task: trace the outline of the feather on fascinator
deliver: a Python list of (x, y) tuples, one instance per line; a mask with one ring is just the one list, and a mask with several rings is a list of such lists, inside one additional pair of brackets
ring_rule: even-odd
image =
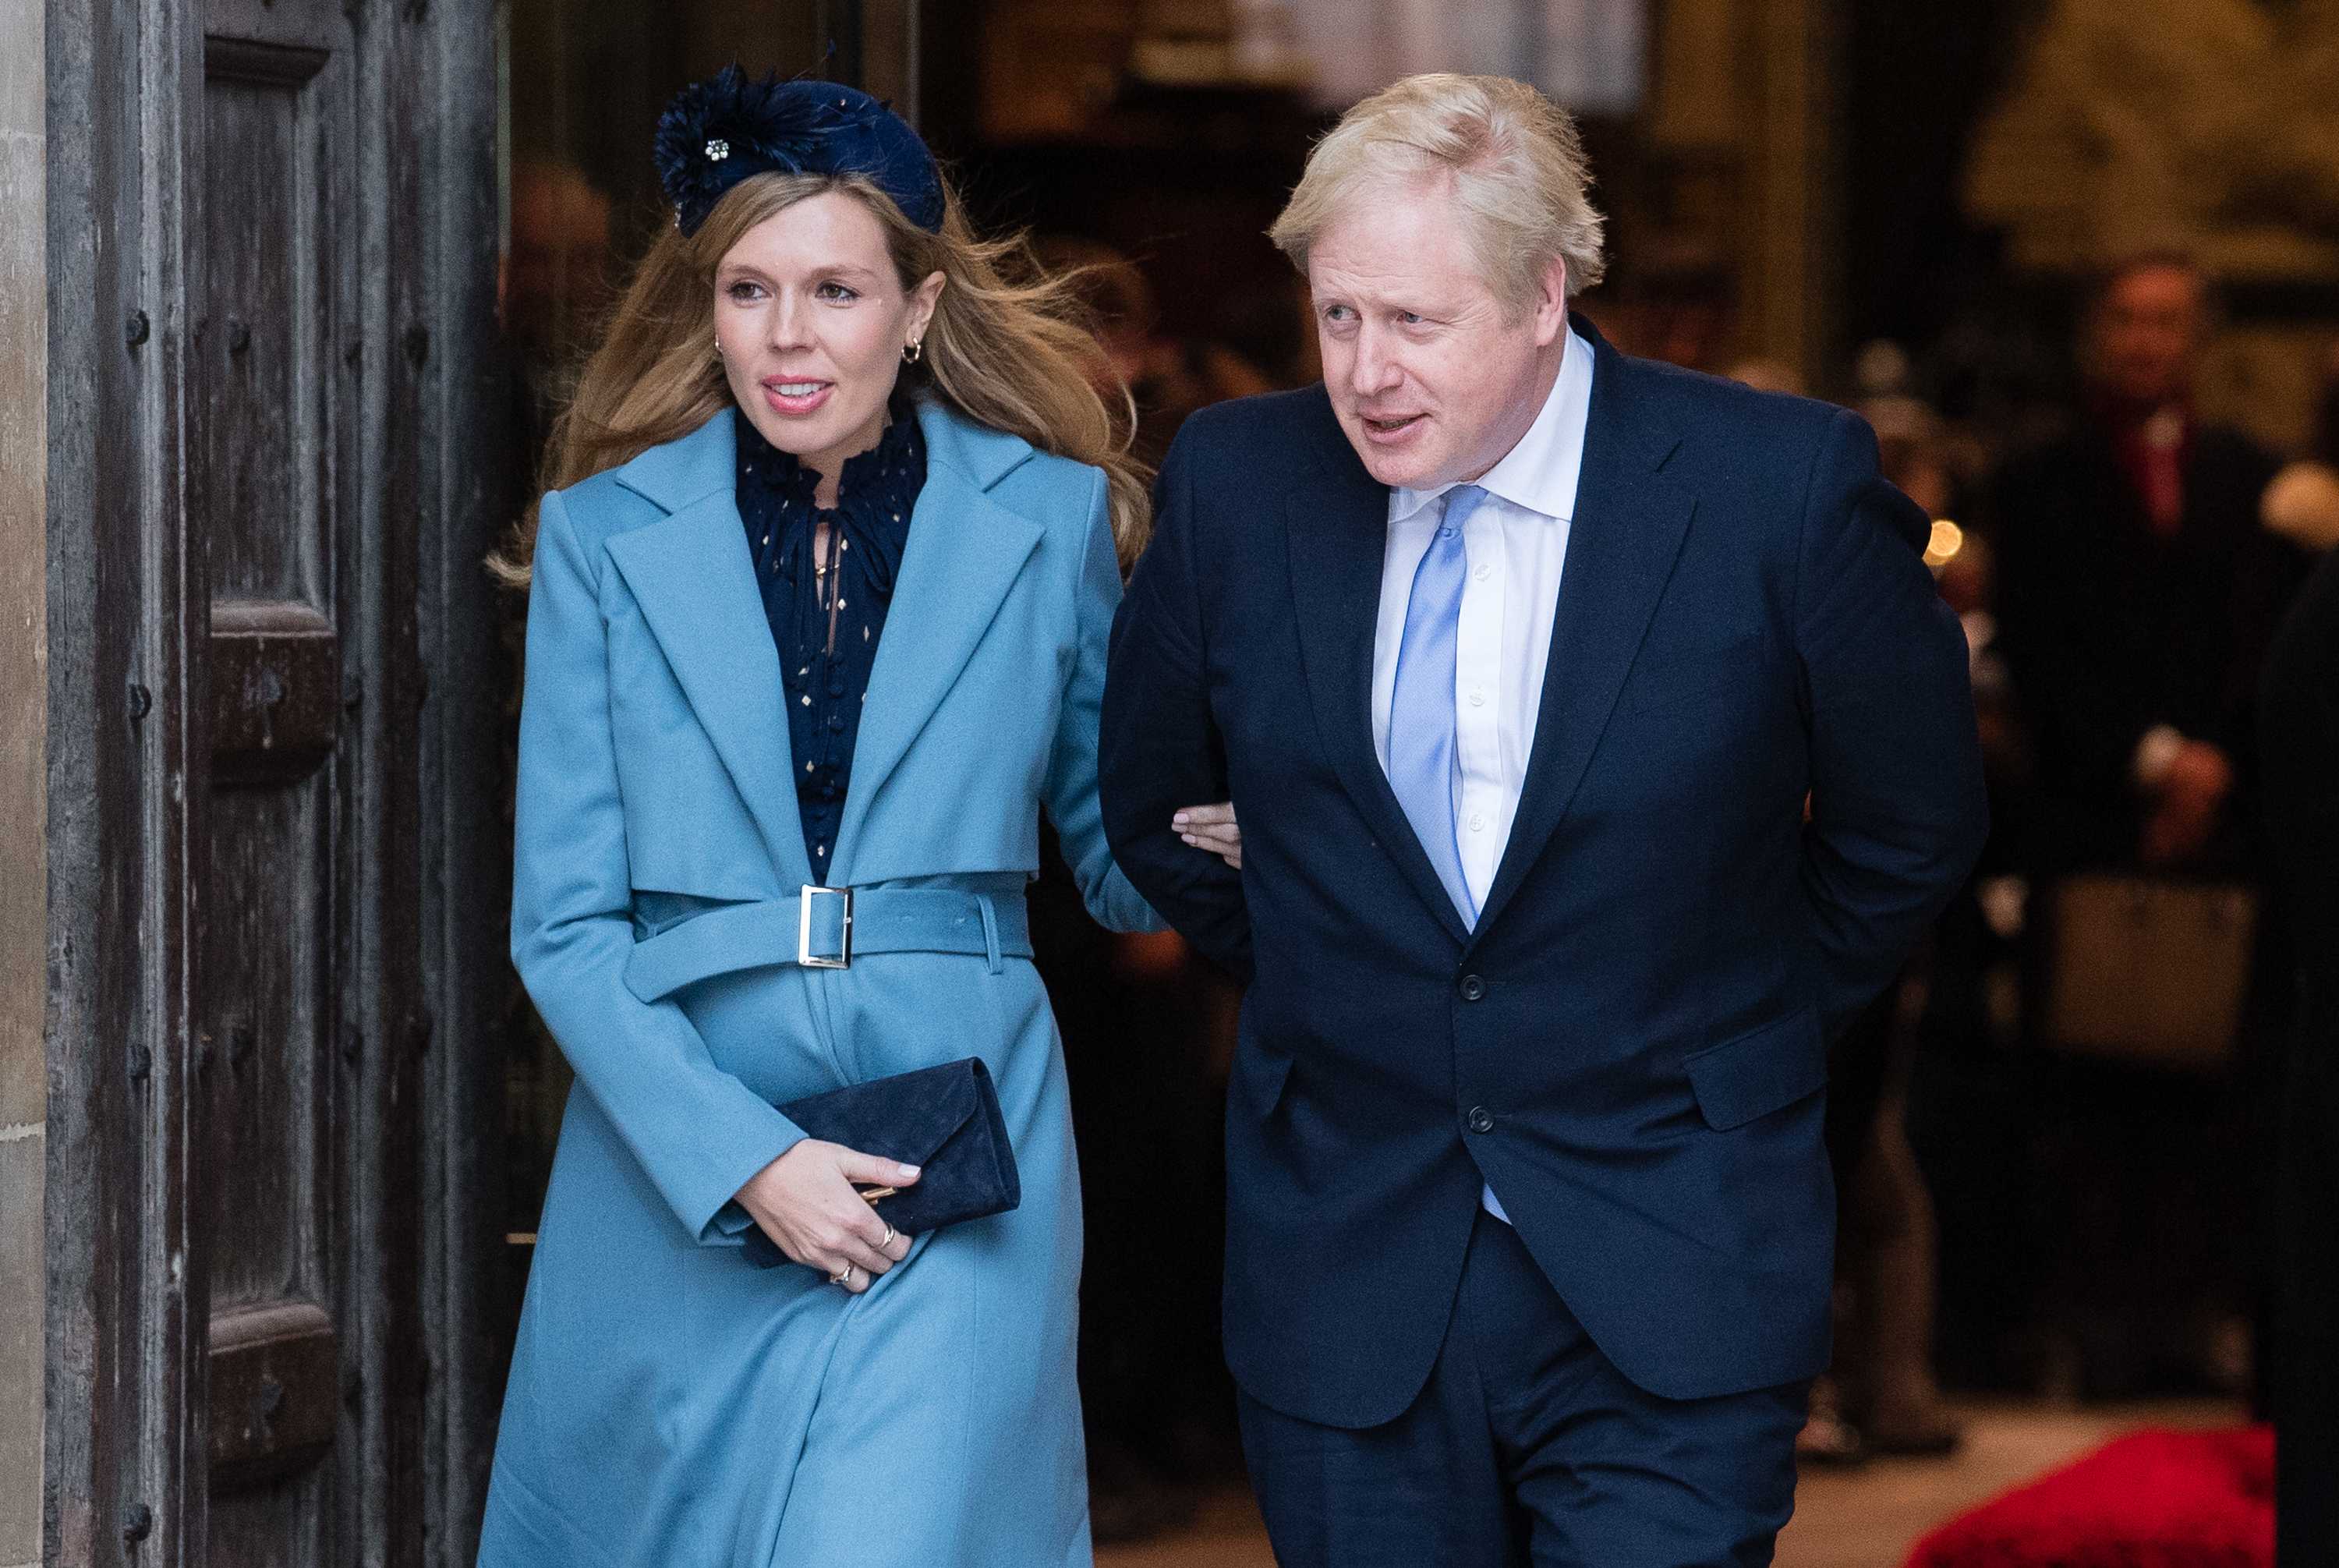
[(865, 177), (893, 199), (912, 222), (930, 232), (940, 232), (945, 204), (935, 159), (915, 131), (878, 99), (847, 85), (810, 79), (750, 81), (735, 64), (680, 91), (660, 118), (653, 144), (659, 181), (684, 235), (694, 234), (728, 190), (755, 174), (774, 172)]

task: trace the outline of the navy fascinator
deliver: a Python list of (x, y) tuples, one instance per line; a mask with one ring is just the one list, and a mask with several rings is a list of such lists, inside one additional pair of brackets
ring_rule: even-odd
[(684, 235), (695, 233), (725, 193), (751, 175), (770, 172), (864, 176), (892, 198), (913, 223), (932, 233), (941, 230), (944, 206), (940, 173), (931, 152), (913, 129), (879, 100), (847, 85), (809, 79), (749, 81), (735, 64), (680, 91), (657, 124), (653, 152), (660, 182)]

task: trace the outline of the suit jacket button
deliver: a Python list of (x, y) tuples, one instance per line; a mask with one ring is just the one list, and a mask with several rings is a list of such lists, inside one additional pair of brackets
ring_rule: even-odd
[(1470, 1131), (1481, 1134), (1488, 1133), (1494, 1129), (1495, 1118), (1484, 1107), (1475, 1107), (1468, 1111), (1466, 1120)]
[(1475, 1002), (1482, 999), (1485, 993), (1486, 987), (1482, 978), (1475, 974), (1463, 976), (1459, 983), (1459, 993), (1464, 1001)]

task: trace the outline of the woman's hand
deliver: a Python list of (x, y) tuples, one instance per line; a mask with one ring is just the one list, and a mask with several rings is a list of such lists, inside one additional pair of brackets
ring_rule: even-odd
[(1242, 864), (1241, 837), (1234, 809), (1229, 802), (1185, 808), (1173, 814), (1173, 828), (1188, 844), (1219, 855), (1230, 866), (1240, 871)]
[(767, 1237), (792, 1260), (816, 1269), (854, 1295), (862, 1293), (907, 1253), (911, 1238), (895, 1231), (857, 1191), (854, 1183), (903, 1188), (918, 1180), (919, 1169), (822, 1141), (804, 1138), (752, 1178), (735, 1196)]

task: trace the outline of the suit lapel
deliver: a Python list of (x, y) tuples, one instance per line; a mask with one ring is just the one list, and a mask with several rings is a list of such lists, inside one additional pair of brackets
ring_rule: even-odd
[(1336, 429), (1339, 452), (1326, 451), (1318, 470), (1286, 502), (1288, 561), (1304, 673), (1319, 733), (1335, 770), (1387, 852), (1457, 942), (1466, 939), (1466, 930), (1380, 767), (1373, 739), (1370, 706), (1375, 643), (1387, 528), (1387, 489), (1373, 481)]
[(759, 596), (733, 488), (731, 432), (726, 413), (683, 442), (672, 464), (631, 468), (622, 476), (628, 486), (656, 501), (698, 487), (685, 480), (707, 478), (714, 436), (720, 435), (720, 481), (657, 522), (613, 536), (607, 546), (692, 707), (746, 804), (785, 884), (810, 881), (793, 781), (788, 727), (777, 656)]
[(1573, 801), (1672, 571), (1694, 510), (1694, 498), (1661, 474), (1678, 438), (1646, 420), (1635, 384), (1641, 373), (1579, 319), (1575, 329), (1595, 346), (1595, 372), (1582, 469), (1527, 774), (1510, 837), (1475, 929), (1486, 932), (1538, 859)]
[(1031, 453), (1021, 441), (978, 429), (931, 407), (921, 416), (930, 445), (927, 479), (913, 508), (910, 533), (879, 646), (857, 736), (835, 859), (834, 880), (849, 883), (872, 803), (953, 686), (1045, 531), (1041, 525), (1004, 507), (985, 493), (989, 484)]

